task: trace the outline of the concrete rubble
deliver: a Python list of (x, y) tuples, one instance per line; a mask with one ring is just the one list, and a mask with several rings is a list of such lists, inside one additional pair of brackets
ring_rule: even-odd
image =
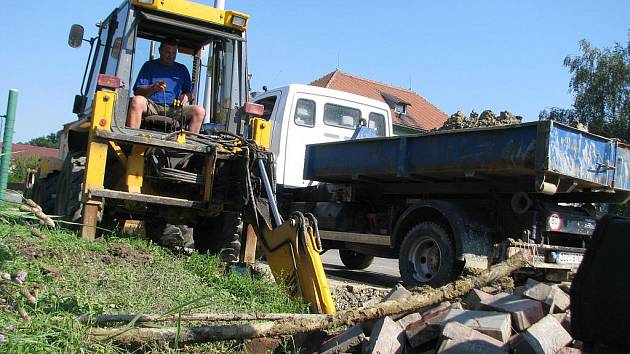
[[(493, 294), (476, 289), (471, 291), (459, 302), (444, 302), (433, 307), (395, 317), (388, 317), (357, 324), (327, 339), (321, 346), (319, 353), (535, 353), (582, 353), (580, 342), (575, 342), (570, 335), (570, 316), (568, 287), (538, 282), (530, 279), (524, 286), (518, 287), (509, 293), (497, 289)], [(398, 285), (389, 292), (381, 301), (389, 299), (403, 299), (412, 294)]]
[(511, 112), (505, 111), (501, 112), (498, 117), (492, 110), (484, 110), (480, 115), (473, 110), (468, 118), (463, 112), (459, 111), (451, 115), (445, 122), (442, 127), (436, 129), (439, 131), (485, 127), (489, 127), (506, 125), (517, 124), (521, 123), (523, 118), (520, 116), (514, 116)]

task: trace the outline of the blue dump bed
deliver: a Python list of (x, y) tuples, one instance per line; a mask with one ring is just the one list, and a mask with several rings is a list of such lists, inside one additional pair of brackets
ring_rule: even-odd
[(630, 149), (619, 141), (599, 136), (550, 121), (540, 121), (517, 125), (438, 132), (421, 135), (375, 138), (309, 145), (306, 149), (304, 172), (304, 179), (326, 182), (351, 183), (362, 181), (369, 183), (434, 183), (484, 182), (504, 192), (541, 192), (543, 181), (558, 188), (546, 194), (586, 191), (630, 192)]

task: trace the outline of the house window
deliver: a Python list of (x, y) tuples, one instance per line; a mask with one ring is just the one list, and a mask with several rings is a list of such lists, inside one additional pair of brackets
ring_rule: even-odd
[(315, 123), (315, 112), (316, 106), (314, 101), (306, 99), (298, 99), (295, 112), (294, 121), (296, 125), (304, 126), (309, 127), (314, 127)]
[(396, 103), (394, 108), (395, 112), (395, 113), (400, 114), (406, 114), (406, 105), (401, 103)]
[(359, 120), (361, 116), (361, 111), (357, 109), (352, 108), (333, 104), (326, 103), (324, 107), (324, 122), (325, 124), (339, 127), (353, 129), (356, 127)]

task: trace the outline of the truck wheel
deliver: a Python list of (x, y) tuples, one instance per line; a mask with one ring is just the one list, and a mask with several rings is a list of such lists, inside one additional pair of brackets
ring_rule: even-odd
[(48, 215), (53, 215), (55, 212), (55, 205), (58, 192), (59, 173), (55, 172), (50, 174), (45, 178), (39, 178), (39, 174), (36, 178), (32, 186), (31, 199), (41, 207), (43, 212)]
[[(59, 183), (58, 196), (56, 204), (56, 214), (66, 221), (74, 223), (82, 223), (82, 211), (83, 207), (82, 198), (82, 194), (86, 164), (86, 158), (81, 151), (67, 154), (59, 177)], [(103, 213), (101, 208), (98, 215), (98, 222), (102, 220)], [(69, 225), (69, 228), (75, 229), (78, 225)]]
[(146, 236), (157, 244), (167, 247), (183, 247), (190, 248), (194, 247), (193, 234), (193, 229), (185, 225), (168, 224), (160, 221), (145, 221), (145, 230)]
[(243, 230), (243, 223), (241, 215), (237, 213), (224, 213), (219, 216), (213, 218), (209, 218), (197, 224), (193, 230), (195, 248), (202, 252), (208, 252), (212, 254), (217, 254), (225, 263), (236, 263), (239, 259), (241, 247), (241, 237)]
[(346, 268), (353, 270), (361, 270), (366, 268), (372, 264), (374, 258), (375, 257), (355, 252), (348, 250), (339, 250), (339, 255), (342, 262)]
[(434, 287), (439, 287), (449, 282), (454, 278), (455, 266), (454, 249), (448, 233), (444, 227), (438, 224), (430, 222), (423, 222), (418, 224), (409, 231), (401, 244), (399, 258), (399, 270), (404, 284), (410, 286), (417, 286), (428, 285)]

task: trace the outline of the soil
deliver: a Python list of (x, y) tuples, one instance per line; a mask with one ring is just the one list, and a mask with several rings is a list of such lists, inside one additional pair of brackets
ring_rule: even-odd
[(37, 259), (43, 257), (45, 248), (42, 246), (31, 241), (27, 239), (23, 238), (17, 246), (16, 244), (16, 249), (18, 250), (19, 254), (25, 257), (29, 260)]
[(101, 261), (106, 264), (110, 264), (118, 261), (125, 262), (129, 262), (133, 264), (146, 264), (152, 260), (152, 256), (149, 254), (141, 250), (137, 250), (133, 248), (128, 244), (116, 243), (109, 244), (108, 254), (106, 254), (101, 256)]

